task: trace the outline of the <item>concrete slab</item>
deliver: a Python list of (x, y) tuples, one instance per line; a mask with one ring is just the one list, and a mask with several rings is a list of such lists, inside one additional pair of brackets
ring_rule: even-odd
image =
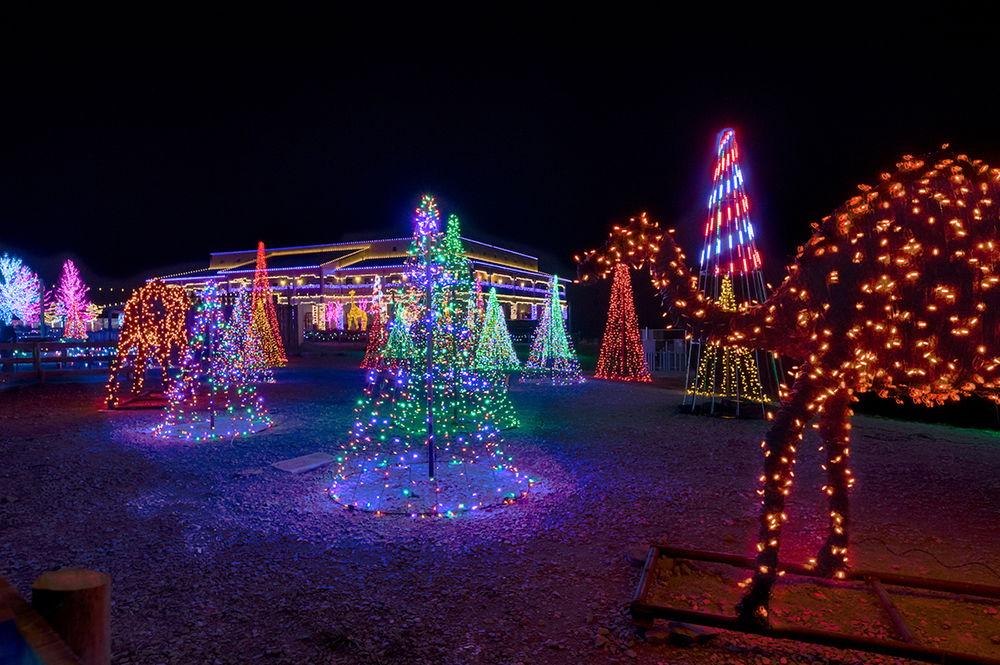
[(277, 462), (271, 465), (280, 470), (295, 474), (311, 470), (332, 462), (335, 458), (331, 455), (322, 453), (315, 453)]

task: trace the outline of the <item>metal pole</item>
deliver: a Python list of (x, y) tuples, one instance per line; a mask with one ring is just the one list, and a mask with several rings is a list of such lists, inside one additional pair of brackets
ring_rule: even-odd
[(430, 239), (428, 236), (425, 241), (425, 276), (426, 280), (425, 291), (425, 323), (427, 327), (427, 338), (425, 380), (427, 399), (427, 431), (428, 469), (429, 479), (433, 480), (435, 476), (435, 458), (432, 369), (433, 365), (434, 324), (432, 308), (432, 272), (430, 264)]

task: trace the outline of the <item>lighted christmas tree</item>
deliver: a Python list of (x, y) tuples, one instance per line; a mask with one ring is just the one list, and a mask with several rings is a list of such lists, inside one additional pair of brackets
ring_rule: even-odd
[(516, 469), (502, 447), (501, 429), (517, 423), (504, 385), (476, 373), (466, 324), (471, 280), (467, 260), (456, 258), (462, 248), (453, 241), (458, 235), (458, 218), (449, 221), (450, 235), (441, 231), (439, 213), (434, 198), (426, 195), (415, 213), (415, 231), (407, 263), (407, 298), (416, 317), (407, 325), (403, 307), (397, 305), (388, 336), (386, 356), (394, 360), (382, 369), (369, 371), (364, 394), (358, 402), (350, 438), (338, 454), (336, 476), (329, 495), (347, 507), (376, 512), (418, 515), (450, 515), (512, 501), (525, 493), (532, 482)]
[[(698, 395), (724, 400), (734, 400), (761, 401), (765, 400), (763, 388), (760, 383), (753, 355), (749, 349), (733, 346), (706, 345), (700, 361), (694, 391)], [(722, 310), (729, 311), (737, 311), (736, 303), (730, 278), (726, 276), (723, 280), (720, 297), (717, 303)]]
[(409, 323), (405, 320), (403, 307), (397, 306), (394, 320), (389, 323), (384, 355), (389, 367), (398, 368), (402, 362), (415, 359), (418, 352), (411, 334)]
[[(767, 296), (760, 255), (755, 242), (755, 231), (749, 215), (749, 203), (734, 130), (726, 129), (719, 135), (712, 187), (708, 202), (709, 212), (704, 231), (705, 241), (699, 257), (699, 288), (710, 298), (733, 309), (753, 301), (763, 302)], [(764, 417), (766, 403), (775, 399), (781, 378), (779, 361), (769, 353), (739, 348), (729, 352), (712, 347), (700, 338), (693, 338), (689, 347), (687, 388), (682, 410), (708, 414)], [(724, 285), (729, 291), (729, 296), (723, 293)]]
[(475, 279), (466, 306), (466, 320), (465, 324), (470, 333), (468, 342), (473, 349), (477, 348), (486, 313), (484, 300), (480, 281)]
[(231, 438), (253, 434), (269, 427), (271, 420), (255, 387), (248, 377), (237, 335), (227, 328), (216, 285), (211, 282), (204, 290), (196, 310), (189, 341), (180, 369), (169, 390), (165, 420), (152, 431), (157, 437), (193, 440)]
[(368, 330), (368, 343), (365, 355), (360, 367), (364, 369), (377, 369), (383, 366), (385, 359), (384, 353), (387, 340), (387, 334), (384, 311), (382, 300), (381, 279), (376, 275), (372, 293), (372, 297), (369, 305), (370, 323)]
[(258, 243), (253, 289), (252, 306), (254, 318), (254, 332), (261, 342), (268, 366), (273, 367), (283, 366), (288, 362), (281, 336), (267, 272), (265, 249), (263, 241)]
[(554, 385), (569, 385), (583, 383), (585, 380), (581, 372), (572, 342), (567, 333), (560, 303), (557, 277), (553, 276), (549, 284), (549, 292), (543, 312), (535, 331), (528, 360), (525, 364), (521, 380), (540, 380), (550, 382)]
[(262, 341), (258, 335), (254, 323), (252, 303), (252, 291), (240, 288), (230, 321), (226, 328), (228, 334), (233, 335), (233, 345), (240, 350), (239, 359), (246, 374), (247, 380), (256, 383), (273, 383), (275, 379), (264, 350)]
[(71, 339), (87, 339), (86, 322), (93, 320), (91, 312), (91, 303), (87, 297), (88, 288), (81, 279), (79, 272), (72, 260), (66, 260), (63, 266), (58, 286), (55, 294), (54, 311), (56, 315), (63, 318), (63, 337)]
[[(186, 318), (190, 307), (189, 298), (182, 287), (153, 280), (134, 292), (125, 306), (116, 355), (111, 363), (106, 391), (106, 403), (109, 408), (163, 407), (165, 402), (163, 385), (166, 381), (168, 369), (177, 365), (187, 344)], [(151, 372), (155, 373), (152, 378), (146, 376)]]
[(503, 311), (498, 301), (495, 287), (491, 288), (487, 302), (484, 319), (476, 348), (475, 359), (476, 368), (482, 370), (494, 370), (504, 372), (512, 372), (520, 369), (520, 364), (513, 346)]
[(0, 259), (0, 316), (6, 324), (16, 318), (26, 325), (33, 326), (38, 324), (41, 310), (42, 286), (37, 274), (24, 265), (21, 259), (4, 254)]
[(628, 266), (624, 263), (619, 263), (614, 267), (608, 317), (594, 378), (613, 380), (641, 382), (650, 382), (651, 379), (640, 336), (633, 298), (632, 288)]

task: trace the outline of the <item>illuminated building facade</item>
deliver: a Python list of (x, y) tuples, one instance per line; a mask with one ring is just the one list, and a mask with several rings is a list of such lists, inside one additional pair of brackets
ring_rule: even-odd
[[(395, 299), (406, 279), (405, 264), (411, 237), (266, 249), (268, 279), (279, 305), (299, 305), (296, 311), (299, 335), (306, 331), (349, 328), (348, 314), (354, 307), (367, 308), (375, 282), (378, 277), (391, 317)], [(475, 278), (479, 280), (485, 293), (494, 286), (506, 319), (532, 325), (541, 316), (551, 275), (538, 270), (538, 258), (474, 240), (462, 238), (463, 246)], [(180, 284), (190, 291), (201, 289), (209, 282), (216, 282), (223, 293), (231, 293), (242, 287), (252, 287), (255, 269), (256, 249), (211, 253), (208, 268), (165, 277), (164, 282)], [(565, 280), (560, 279), (560, 293), (564, 317), (569, 316), (565, 297)]]

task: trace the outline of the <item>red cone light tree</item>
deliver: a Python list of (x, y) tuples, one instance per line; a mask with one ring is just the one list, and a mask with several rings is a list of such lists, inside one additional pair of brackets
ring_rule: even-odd
[(260, 340), (269, 367), (283, 366), (288, 362), (282, 341), (271, 290), (267, 275), (266, 256), (263, 242), (259, 242), (258, 246), (254, 279), (252, 302), (254, 320), (253, 331)]
[(643, 382), (650, 382), (651, 378), (644, 354), (637, 321), (628, 266), (619, 262), (614, 268), (608, 317), (596, 371), (595, 378), (613, 380)]

